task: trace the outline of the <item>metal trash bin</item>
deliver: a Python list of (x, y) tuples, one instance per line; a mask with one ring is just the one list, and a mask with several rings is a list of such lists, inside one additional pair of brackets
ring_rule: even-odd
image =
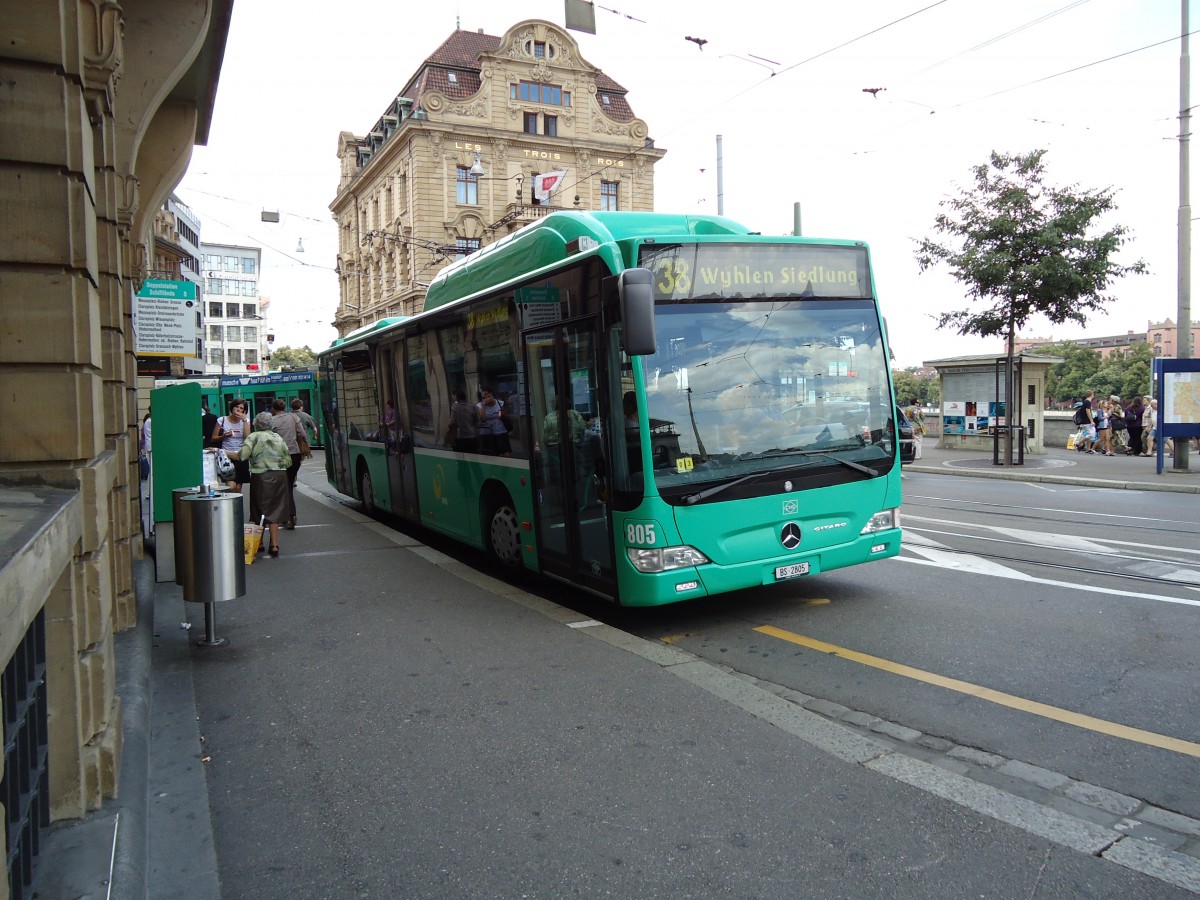
[(181, 562), (183, 595), (185, 601), (205, 604), (206, 637), (201, 643), (206, 646), (216, 646), (225, 642), (215, 636), (215, 603), (236, 598), (246, 594), (243, 540), (243, 498), (240, 492), (185, 495), (180, 500), (180, 523), (189, 537)]
[[(172, 489), (172, 502), (173, 542), (175, 566), (175, 584), (183, 585), (183, 570), (182, 561), (188, 553), (191, 543), (190, 520), (185, 521), (181, 507), (183, 498), (190, 495), (194, 496), (204, 493), (206, 489), (200, 486)], [(225, 485), (220, 485), (215, 490), (223, 493), (233, 489)]]

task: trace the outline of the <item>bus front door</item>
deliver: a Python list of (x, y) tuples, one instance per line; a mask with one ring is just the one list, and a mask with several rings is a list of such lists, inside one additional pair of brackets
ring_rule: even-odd
[(536, 482), (536, 515), (539, 555), (543, 572), (563, 577), (610, 597), (615, 595), (612, 543), (607, 508), (597, 494), (595, 474), (603, 469), (599, 413), (597, 332), (593, 323), (571, 323), (526, 335), (527, 364), (534, 445), (534, 475)]

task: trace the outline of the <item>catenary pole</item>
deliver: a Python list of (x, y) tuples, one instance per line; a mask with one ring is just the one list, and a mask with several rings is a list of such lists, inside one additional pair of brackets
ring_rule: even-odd
[(723, 140), (722, 135), (716, 135), (716, 158), (717, 180), (717, 215), (724, 215), (723, 180)]
[[(1178, 254), (1177, 330), (1176, 355), (1178, 359), (1191, 358), (1190, 283), (1191, 232), (1190, 181), (1190, 67), (1189, 44), (1189, 0), (1181, 0), (1180, 113), (1179, 147), (1180, 151), (1179, 171)], [(1176, 471), (1186, 471), (1189, 467), (1189, 447), (1187, 438), (1176, 438), (1174, 442), (1173, 464)], [(1162, 407), (1160, 414), (1165, 415), (1167, 411)], [(1166, 401), (1160, 397), (1160, 406)]]

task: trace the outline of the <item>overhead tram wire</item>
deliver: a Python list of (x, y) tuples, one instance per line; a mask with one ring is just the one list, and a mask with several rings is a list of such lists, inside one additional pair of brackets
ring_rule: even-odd
[[(248, 201), (194, 188), (183, 188), (189, 193), (200, 194), (231, 202), (253, 207), (259, 204), (253, 204)], [(305, 215), (286, 211), (285, 215), (292, 218), (299, 218), (323, 224), (331, 224), (330, 219), (320, 219)], [(201, 172), (202, 173), (188, 173), (198, 175), (209, 174)]]
[[(713, 109), (720, 108), (769, 82), (773, 78), (841, 49), (948, 2), (948, 0), (937, 0), (927, 6), (871, 30), (778, 71), (773, 71), (765, 78), (715, 104), (707, 104), (704, 113), (684, 122), (663, 134), (664, 138), (681, 129), (684, 125), (703, 116), (708, 117)], [(602, 173), (612, 165), (606, 165), (586, 176), (578, 178), (563, 189), (575, 187), (585, 181)], [(639, 151), (635, 150), (617, 158), (614, 162), (632, 158)]]
[(1090, 1), (1088, 0), (1075, 0), (1072, 3), (1018, 26), (950, 56), (944, 58), (921, 69), (906, 77), (914, 77), (930, 71), (960, 57), (973, 53), (1004, 40), (1023, 31), (1056, 17)]
[[(841, 49), (946, 3), (949, 0), (935, 0), (937, 1), (851, 39), (778, 71), (773, 71), (770, 76), (715, 104), (707, 104), (704, 113), (697, 113), (695, 117), (664, 133), (664, 137), (674, 133), (690, 122), (711, 114), (712, 109), (721, 107), (743, 96), (750, 91), (760, 87), (777, 75), (787, 72)], [(568, 191), (612, 168), (614, 163), (633, 159), (642, 148), (638, 148), (615, 158), (611, 164), (607, 164), (589, 173), (563, 185), (560, 190)], [(643, 25), (648, 25), (660, 31), (664, 30), (647, 21), (606, 7), (597, 7)], [(363, 183), (387, 177), (383, 174), (373, 174), (368, 177), (359, 172), (350, 176), (351, 180)], [(508, 132), (500, 132), (500, 136), (507, 136)], [(483, 132), (488, 136), (488, 129)]]
[(249, 239), (302, 266), (330, 271), (335, 271), (334, 267), (325, 266), (304, 261), (287, 252), (280, 249), (268, 243), (259, 237), (227, 223), (207, 214), (203, 214), (205, 218)]
[[(1176, 35), (1169, 38), (1147, 45), (1065, 70), (971, 99), (945, 108), (948, 111), (1028, 87), (1071, 74), (1096, 66), (1180, 40), (1183, 35)], [(1196, 34), (1200, 29), (1188, 32), (1188, 36)]]

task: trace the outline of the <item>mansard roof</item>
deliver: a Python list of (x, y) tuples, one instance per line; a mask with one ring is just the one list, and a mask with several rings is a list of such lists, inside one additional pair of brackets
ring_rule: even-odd
[[(497, 51), (503, 42), (503, 37), (459, 29), (452, 33), (420, 66), (401, 92), (401, 96), (410, 98), (419, 107), (421, 95), (427, 91), (435, 91), (451, 98), (459, 99), (473, 96), (480, 88), (481, 55)], [(596, 71), (597, 99), (608, 116), (616, 121), (630, 121), (634, 115), (626, 99), (626, 89), (600, 70)], [(456, 80), (451, 83), (449, 75), (453, 71)], [(602, 100), (605, 95), (609, 98), (607, 104)]]

